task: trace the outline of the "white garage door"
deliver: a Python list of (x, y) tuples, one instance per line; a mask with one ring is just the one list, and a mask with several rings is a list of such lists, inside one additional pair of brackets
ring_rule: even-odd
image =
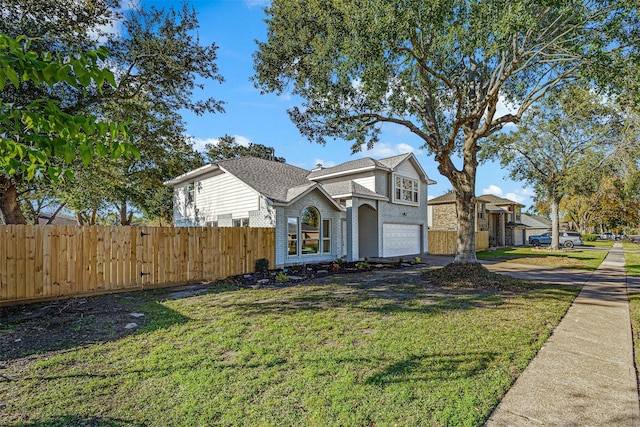
[(394, 224), (388, 223), (383, 225), (383, 256), (388, 257), (418, 254), (421, 252), (421, 229), (420, 225), (401, 224)]
[(523, 237), (524, 231), (520, 229), (516, 229), (512, 232), (514, 232), (514, 246), (520, 246), (524, 245), (524, 242)]

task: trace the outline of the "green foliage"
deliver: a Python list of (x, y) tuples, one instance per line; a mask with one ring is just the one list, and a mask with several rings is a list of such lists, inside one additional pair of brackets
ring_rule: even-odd
[[(110, 156), (115, 158), (127, 153), (139, 154), (136, 148), (127, 141), (127, 128), (122, 124), (100, 121), (94, 116), (74, 115), (64, 112), (59, 101), (52, 99), (35, 99), (22, 107), (3, 101), (0, 109), (0, 172), (9, 176), (20, 175), (31, 181), (40, 170), (54, 180), (71, 170), (67, 167), (78, 157), (86, 166), (97, 156), (102, 157)], [(113, 73), (99, 64), (107, 58), (108, 52), (103, 48), (65, 55), (30, 50), (31, 40), (21, 35), (15, 39), (0, 33), (0, 92), (8, 84), (17, 89), (26, 84), (45, 85), (51, 89), (60, 82), (65, 82), (75, 88), (85, 88), (94, 83), (100, 92), (106, 84), (115, 86)], [(59, 159), (60, 163), (51, 160)]]
[(582, 234), (583, 241), (588, 242), (594, 242), (596, 241), (598, 237), (596, 234), (595, 234), (586, 233)]
[(277, 283), (285, 283), (289, 281), (289, 279), (287, 275), (284, 271), (281, 271), (277, 273), (275, 279)]
[[(473, 237), (468, 238), (464, 230), (473, 229), (475, 186), (478, 155), (484, 144), (482, 139), (500, 131), (507, 122), (517, 124), (525, 111), (551, 88), (574, 80), (581, 71), (597, 63), (603, 69), (611, 65), (611, 57), (638, 53), (637, 14), (627, 1), (516, 2), (490, 1), (440, 1), (408, 0), (400, 4), (383, 0), (343, 2), (331, 1), (273, 0), (267, 10), (268, 37), (254, 56), (254, 82), (263, 92), (292, 93), (305, 101), (288, 112), (301, 133), (313, 142), (324, 143), (329, 139), (344, 139), (351, 142), (353, 151), (376, 144), (383, 125), (398, 125), (420, 138), (438, 163), (438, 171), (449, 179), (460, 201), (458, 232), (462, 243), (456, 261), (467, 261), (474, 258)], [(501, 115), (496, 112), (499, 100), (514, 101), (518, 106), (514, 112)], [(463, 159), (461, 168), (454, 164), (455, 156)], [(621, 42), (627, 49), (617, 49)]]
[(362, 270), (368, 270), (370, 267), (369, 261), (365, 260), (357, 263), (356, 264), (356, 268)]
[(259, 144), (251, 143), (247, 146), (238, 144), (233, 136), (225, 135), (218, 139), (218, 142), (214, 144), (208, 143), (205, 146), (205, 154), (210, 162), (217, 162), (223, 160), (238, 158), (245, 156), (249, 156), (281, 162), (286, 162), (285, 158), (281, 157), (276, 157), (274, 148)]

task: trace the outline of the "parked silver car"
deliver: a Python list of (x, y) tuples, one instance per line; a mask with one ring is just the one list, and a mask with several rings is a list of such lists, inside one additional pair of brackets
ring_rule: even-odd
[[(559, 245), (567, 248), (571, 248), (577, 245), (583, 245), (582, 235), (579, 232), (561, 231), (559, 233)], [(534, 246), (549, 245), (551, 242), (551, 238), (552, 234), (550, 231), (539, 235), (529, 236), (529, 243)]]

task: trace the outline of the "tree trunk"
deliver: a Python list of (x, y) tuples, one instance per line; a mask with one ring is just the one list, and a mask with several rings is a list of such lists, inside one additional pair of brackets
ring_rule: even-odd
[(457, 170), (451, 160), (449, 155), (444, 156), (440, 155), (435, 157), (439, 164), (438, 169), (440, 173), (449, 179), (456, 195), (456, 208), (458, 221), (456, 251), (453, 263), (477, 263), (475, 243), (476, 199), (475, 193), (476, 175), (478, 163), (477, 158), (478, 147), (476, 143), (478, 136), (473, 132), (465, 130), (465, 137), (463, 153), (463, 171)]
[(552, 231), (552, 238), (550, 246), (551, 250), (559, 250), (559, 205), (562, 198), (551, 198), (551, 209)]
[(456, 191), (456, 205), (458, 224), (456, 250), (454, 259), (454, 263), (477, 263), (475, 244), (476, 198), (473, 190), (469, 192), (465, 191), (460, 194)]
[(11, 178), (4, 176), (0, 177), (0, 208), (2, 219), (5, 224), (27, 224), (26, 219), (22, 212), (18, 198), (18, 190)]

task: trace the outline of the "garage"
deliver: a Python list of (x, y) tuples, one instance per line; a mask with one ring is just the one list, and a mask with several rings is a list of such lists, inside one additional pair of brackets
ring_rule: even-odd
[(387, 223), (383, 225), (383, 257), (390, 257), (408, 255), (421, 254), (421, 225)]
[(522, 229), (517, 229), (517, 228), (513, 230), (514, 236), (514, 246), (523, 246), (524, 244), (524, 230)]

